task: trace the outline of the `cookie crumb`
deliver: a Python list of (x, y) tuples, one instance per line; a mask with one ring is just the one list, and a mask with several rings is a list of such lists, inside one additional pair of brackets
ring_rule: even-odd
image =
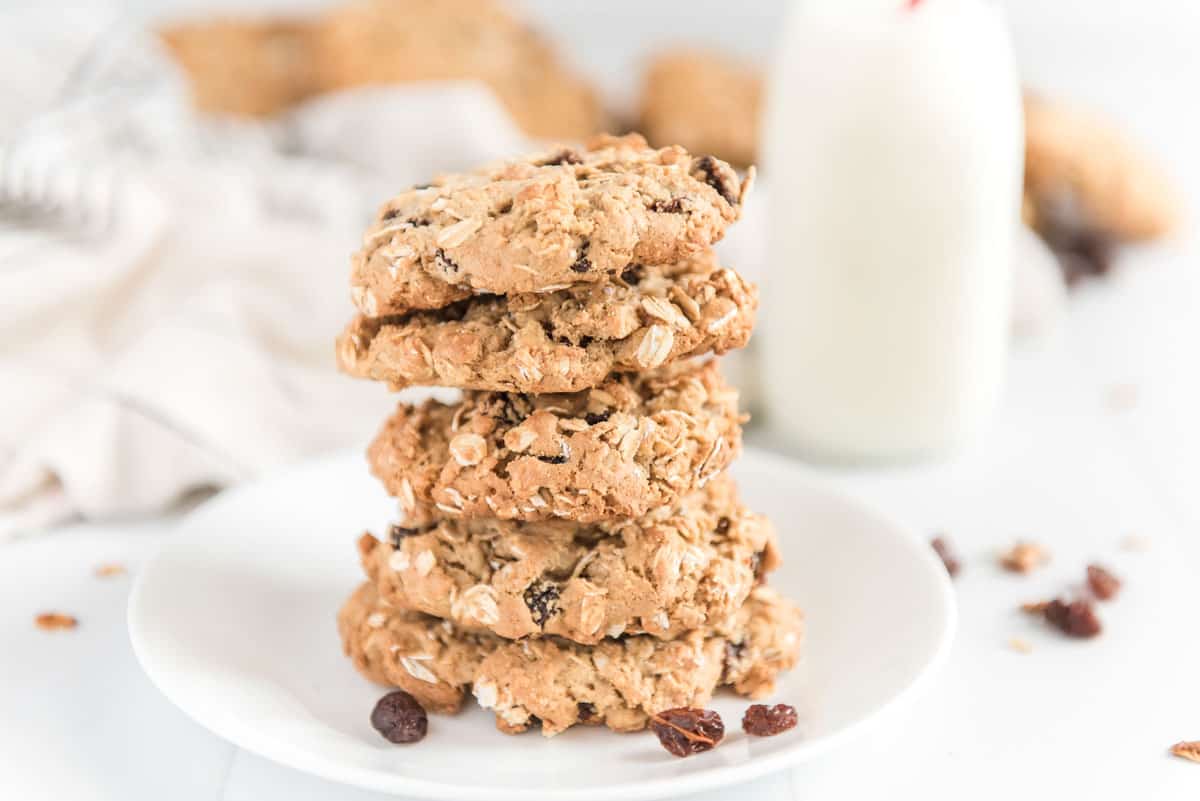
[(1171, 746), (1170, 753), (1175, 756), (1194, 762), (1200, 763), (1200, 741), (1180, 741)]
[(1049, 553), (1041, 546), (1033, 542), (1019, 541), (1007, 551), (1001, 554), (999, 560), (1002, 567), (1011, 572), (1027, 574), (1049, 561)]
[(956, 577), (961, 568), (961, 562), (946, 538), (940, 535), (935, 537), (931, 541), (931, 546), (942, 562), (951, 578)]
[(99, 578), (108, 578), (126, 574), (127, 570), (124, 565), (117, 563), (105, 563), (97, 566), (94, 570), (94, 575)]
[(1009, 647), (1014, 651), (1023, 654), (1028, 654), (1033, 652), (1033, 645), (1023, 638), (1013, 637), (1008, 642)]
[(1150, 550), (1151, 546), (1151, 542), (1149, 538), (1143, 535), (1131, 534), (1121, 538), (1119, 545), (1124, 550), (1132, 552), (1145, 552)]
[(35, 620), (37, 627), (45, 631), (54, 631), (75, 629), (78, 625), (78, 620), (73, 616), (58, 612), (49, 612), (36, 615)]
[(1105, 568), (1096, 564), (1091, 564), (1086, 567), (1086, 578), (1088, 587), (1094, 596), (1100, 600), (1109, 600), (1116, 596), (1120, 589), (1122, 584), (1121, 580)]
[(1104, 392), (1104, 405), (1111, 413), (1119, 413), (1129, 411), (1137, 407), (1139, 396), (1138, 388), (1135, 384), (1123, 383), (1109, 386)]

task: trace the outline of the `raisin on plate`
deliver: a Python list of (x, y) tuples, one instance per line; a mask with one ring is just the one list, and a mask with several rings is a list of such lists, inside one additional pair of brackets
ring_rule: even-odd
[(685, 757), (713, 749), (720, 742), (724, 735), (724, 726), (719, 714), (711, 710), (680, 707), (655, 714), (651, 718), (650, 728), (654, 731), (663, 747), (672, 754), (679, 757)]
[(771, 707), (761, 704), (754, 704), (749, 707), (744, 715), (742, 723), (743, 729), (747, 734), (758, 736), (773, 736), (793, 728), (797, 725), (797, 712), (793, 706), (785, 704), (777, 704)]
[(414, 697), (405, 691), (397, 690), (382, 697), (377, 703), (371, 715), (372, 726), (386, 739), (392, 743), (403, 744), (416, 742), (424, 738), (427, 732), (428, 721), (426, 711)]

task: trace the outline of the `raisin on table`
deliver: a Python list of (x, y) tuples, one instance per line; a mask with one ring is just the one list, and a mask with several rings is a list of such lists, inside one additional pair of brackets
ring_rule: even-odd
[(1093, 564), (1087, 566), (1086, 571), (1087, 584), (1094, 596), (1101, 600), (1110, 600), (1120, 591), (1122, 581), (1101, 565)]
[(1101, 633), (1102, 626), (1091, 603), (1086, 600), (1065, 601), (1056, 599), (1047, 603), (1041, 612), (1047, 621), (1069, 637), (1084, 638), (1095, 637)]

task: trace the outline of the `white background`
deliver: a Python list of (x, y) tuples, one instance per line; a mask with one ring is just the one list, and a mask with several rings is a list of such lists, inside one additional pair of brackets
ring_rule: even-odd
[[(811, 799), (1060, 797), (1182, 799), (1200, 796), (1200, 766), (1166, 757), (1166, 748), (1178, 739), (1200, 739), (1200, 623), (1200, 266), (1193, 234), (1200, 200), (1200, 114), (1195, 109), (1200, 80), (1200, 9), (1191, 2), (1009, 1), (1021, 67), (1030, 85), (1109, 110), (1163, 156), (1190, 199), (1188, 232), (1170, 245), (1129, 255), (1117, 278), (1085, 286), (1072, 296), (1067, 320), (1056, 334), (1015, 352), (1006, 404), (993, 432), (955, 462), (937, 466), (833, 474), (837, 481), (925, 531), (945, 529), (963, 552), (967, 567), (958, 585), (963, 625), (944, 677), (903, 722), (840, 755), (711, 798)], [(157, 695), (134, 664), (123, 628), (128, 578), (94, 580), (90, 570), (101, 561), (122, 561), (134, 569), (170, 527), (166, 522), (80, 527), (0, 549), (0, 798), (241, 801), (373, 798), (283, 769), (226, 745), (192, 724)], [(616, 100), (629, 98), (639, 59), (665, 41), (709, 41), (763, 59), (783, 7), (782, 3), (644, 0), (597, 3), (543, 1), (526, 3)], [(1051, 636), (1013, 610), (1017, 603), (1059, 591), (1077, 578), (1086, 559), (1103, 559), (1128, 579), (1122, 599), (1102, 609), (1108, 631), (1097, 641), (1077, 644)], [(992, 552), (1019, 536), (1045, 542), (1055, 554), (1051, 566), (1032, 578), (1012, 578), (993, 567)], [(47, 606), (76, 611), (85, 623), (74, 633), (52, 636), (32, 629), (31, 616)], [(1135, 408), (1114, 412), (1105, 399), (1116, 383), (1136, 387)], [(1150, 540), (1146, 553), (1123, 551), (1118, 542), (1132, 533)], [(1015, 635), (1031, 641), (1033, 654), (1017, 654), (1005, 645)], [(136, 13), (160, 15), (159, 6), (140, 2)]]

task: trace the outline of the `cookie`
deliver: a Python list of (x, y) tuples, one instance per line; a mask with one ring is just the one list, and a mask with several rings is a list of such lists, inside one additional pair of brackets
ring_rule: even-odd
[[(1177, 225), (1179, 214), (1178, 200), (1166, 175), (1134, 144), (1105, 119), (1028, 95), (1025, 100), (1026, 146), (1025, 188), (1033, 227), (1043, 234), (1052, 246), (1061, 241), (1077, 240), (1071, 250), (1089, 249), (1097, 242), (1141, 241), (1165, 235)], [(1093, 244), (1078, 244), (1081, 237)]]
[(652, 144), (678, 144), (694, 152), (708, 153), (738, 166), (745, 166), (756, 162), (763, 100), (763, 80), (759, 71), (720, 53), (687, 49), (668, 51), (655, 58), (648, 68), (642, 90), (640, 117), (640, 128)]
[(600, 102), (598, 94), (588, 82), (568, 69), (547, 41), (530, 28), (522, 27), (520, 43), (521, 58), (503, 81), (490, 81), (491, 86), (521, 129), (532, 137), (550, 141), (582, 141), (599, 133), (611, 130), (611, 120)]
[(533, 395), (468, 391), (457, 405), (430, 400), (418, 406), (401, 404), (367, 450), (372, 472), (400, 502), (409, 526), (441, 516), (514, 520), (562, 519), (583, 522), (642, 516), (661, 506), (673, 506), (687, 493), (702, 488), (731, 462), (740, 449), (740, 421), (736, 391), (724, 383), (712, 361), (702, 364), (690, 362), (640, 374), (616, 374), (595, 388), (577, 393)]
[(664, 507), (638, 519), (588, 524), (559, 521), (531, 522), (451, 518), (412, 528), (392, 526), (387, 544), (366, 533), (358, 542), (364, 570), (385, 601), (451, 620), (465, 630), (486, 630), (507, 639), (551, 634), (590, 645), (606, 637), (646, 633), (666, 640), (723, 619), (742, 605), (749, 593), (779, 561), (774, 533), (769, 521), (740, 505), (732, 479), (721, 475), (673, 509)]
[(490, 87), (524, 132), (536, 137), (577, 140), (602, 131), (606, 121), (593, 89), (564, 66), (547, 42), (495, 0), (369, 0), (346, 4), (328, 11), (319, 22), (318, 61), (323, 89), (336, 90), (366, 85), (404, 83), (418, 81), (478, 80)]
[(502, 163), (472, 173), (445, 176), (396, 196), (383, 206), (352, 261), (351, 296), (359, 310), (368, 317), (402, 314), (415, 309), (437, 309), (480, 293), (503, 294), (553, 292), (577, 284), (611, 281), (635, 264), (673, 264), (701, 252), (722, 237), (726, 227), (737, 219), (750, 179), (743, 181), (730, 166), (709, 156), (695, 157), (678, 147), (650, 149), (639, 135), (596, 137), (583, 148), (558, 148), (527, 159)]
[(706, 352), (722, 353), (745, 345), (751, 335), (757, 304), (757, 290), (733, 271), (718, 266), (710, 250), (680, 264), (663, 267), (639, 267), (610, 282), (578, 285), (552, 293), (473, 297), (442, 309), (392, 318), (356, 318), (338, 340), (337, 353), (341, 369), (355, 376), (387, 381), (394, 390), (420, 384), (529, 393), (576, 392), (596, 385), (615, 370), (645, 370)]
[(367, 583), (360, 586), (339, 610), (337, 621), (344, 652), (363, 675), (377, 683), (401, 688), (413, 695), (427, 711), (446, 714), (457, 712), (462, 706), (464, 688), (472, 685), (475, 673), (482, 659), (504, 641), (493, 636), (460, 631), (450, 623), (418, 612), (393, 606), (380, 599), (373, 585)]
[(622, 732), (644, 728), (650, 714), (678, 706), (705, 706), (718, 686), (729, 685), (740, 694), (758, 699), (771, 692), (778, 674), (795, 666), (803, 630), (801, 611), (767, 587), (756, 588), (743, 606), (710, 630), (696, 630), (669, 642), (645, 635), (604, 640), (591, 648), (554, 637), (513, 641), (461, 631), (451, 623), (384, 603), (369, 583), (360, 587), (342, 608), (337, 619), (344, 649), (365, 677), (382, 684), (401, 687), (434, 712), (457, 712), (469, 691), (482, 706), (495, 711), (498, 729), (510, 733), (521, 732), (540, 720), (543, 735), (552, 736), (576, 724), (603, 725)]
[(317, 91), (317, 79), (312, 60), (312, 25), (300, 20), (230, 20), (199, 23), (185, 23), (163, 28), (159, 36), (187, 75), (195, 106), (203, 111), (255, 117), (274, 116)]

